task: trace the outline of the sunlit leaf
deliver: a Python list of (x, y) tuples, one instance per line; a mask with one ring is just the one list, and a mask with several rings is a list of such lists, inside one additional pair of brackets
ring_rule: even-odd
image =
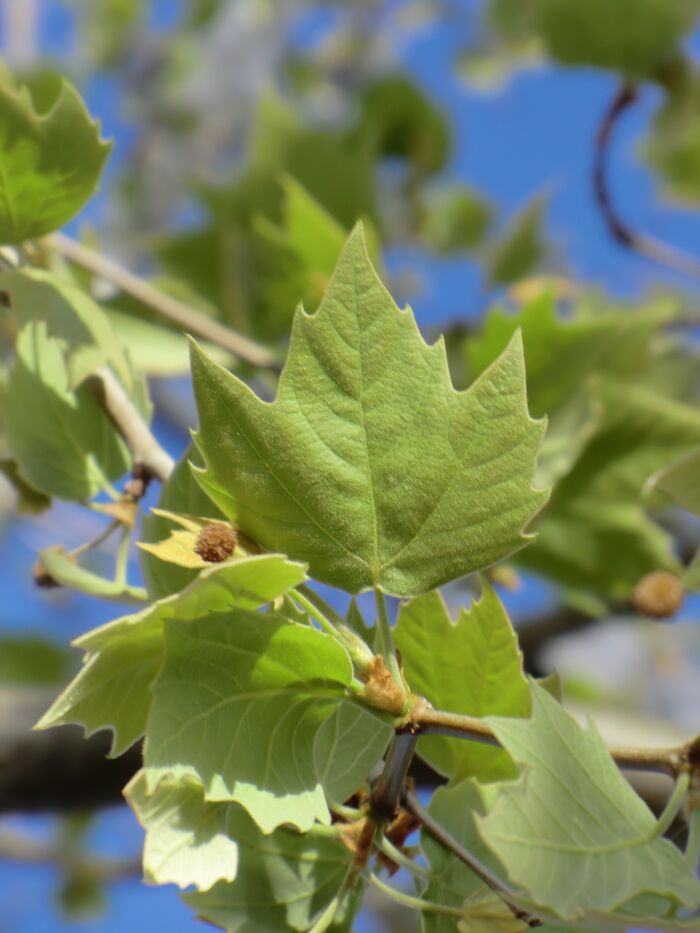
[(543, 428), (528, 418), (520, 342), (516, 338), (491, 368), (465, 393), (456, 393), (449, 380), (443, 346), (427, 346), (417, 333), (412, 315), (397, 308), (371, 268), (359, 227), (348, 241), (319, 312), (312, 316), (297, 312), (290, 353), (274, 404), (263, 403), (238, 379), (211, 363), (199, 349), (193, 349), (193, 373), (200, 420), (196, 442), (207, 464), (201, 477), (208, 494), (259, 545), (308, 561), (313, 577), (355, 593), (372, 585), (398, 595), (412, 595), (492, 563), (524, 545), (523, 528), (545, 501), (546, 493), (533, 489), (530, 479)]

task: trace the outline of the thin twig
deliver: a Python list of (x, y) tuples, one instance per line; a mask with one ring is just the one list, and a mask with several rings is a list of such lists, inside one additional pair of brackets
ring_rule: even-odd
[[(405, 727), (406, 731), (419, 734), (437, 734), (468, 739), (492, 746), (499, 746), (500, 742), (491, 729), (483, 720), (460, 714), (435, 710), (423, 704), (417, 704), (410, 720)], [(654, 771), (676, 776), (689, 768), (689, 758), (690, 744), (670, 748), (642, 748), (615, 746), (608, 746), (609, 753), (621, 769), (649, 771)]]
[(407, 788), (403, 797), (403, 804), (408, 811), (412, 813), (430, 835), (440, 844), (468, 866), (477, 877), (500, 897), (512, 913), (514, 917), (531, 927), (537, 927), (542, 925), (542, 921), (519, 907), (509, 899), (517, 894), (508, 888), (485, 864), (470, 852), (439, 823), (431, 815), (422, 805), (412, 789)]
[(373, 812), (380, 818), (386, 820), (393, 819), (397, 811), (408, 770), (418, 741), (418, 735), (408, 732), (395, 734), (389, 746), (382, 772), (372, 790), (370, 797), (370, 806)]
[(625, 82), (620, 87), (604, 115), (599, 127), (596, 138), (592, 180), (596, 201), (609, 232), (615, 241), (643, 257), (681, 274), (693, 277), (700, 277), (700, 262), (693, 257), (654, 238), (634, 231), (620, 216), (612, 199), (608, 175), (608, 155), (611, 138), (621, 116), (638, 98), (638, 91), (635, 85)]
[(276, 356), (265, 347), (210, 318), (137, 276), (108, 258), (84, 246), (61, 232), (57, 232), (46, 238), (49, 245), (62, 255), (96, 275), (116, 285), (123, 291), (152, 308), (187, 332), (197, 335), (225, 349), (253, 366), (265, 368), (280, 369), (280, 363)]
[(97, 397), (129, 448), (135, 465), (142, 465), (149, 474), (163, 482), (168, 479), (174, 468), (174, 461), (158, 442), (121, 385), (108, 367), (99, 367), (93, 374), (101, 387)]

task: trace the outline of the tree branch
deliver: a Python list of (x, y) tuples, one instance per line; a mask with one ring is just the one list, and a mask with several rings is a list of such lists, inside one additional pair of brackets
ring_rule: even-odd
[(114, 262), (60, 232), (55, 232), (46, 239), (49, 245), (63, 256), (98, 276), (116, 285), (123, 291), (152, 308), (185, 331), (199, 336), (214, 343), (255, 367), (280, 369), (280, 363), (276, 356), (265, 347), (197, 311)]
[(174, 468), (174, 461), (158, 442), (114, 375), (107, 367), (100, 367), (93, 373), (93, 378), (99, 382), (98, 399), (129, 448), (135, 465), (143, 467), (149, 476), (154, 477), (163, 482), (168, 479)]
[(636, 232), (620, 217), (612, 198), (608, 175), (608, 155), (611, 138), (620, 118), (638, 98), (638, 91), (635, 85), (626, 82), (621, 85), (602, 119), (596, 137), (592, 179), (596, 202), (609, 232), (615, 241), (643, 257), (676, 272), (695, 278), (700, 278), (700, 261), (652, 237)]
[[(499, 742), (492, 730), (483, 720), (460, 714), (435, 710), (423, 704), (418, 704), (404, 729), (412, 734), (436, 734), (467, 739), (494, 746), (500, 746)], [(623, 769), (662, 772), (674, 777), (696, 766), (693, 757), (694, 741), (684, 745), (672, 748), (644, 748), (609, 746), (608, 751), (619, 767)]]
[(539, 927), (543, 922), (520, 908), (509, 899), (516, 893), (510, 891), (501, 881), (487, 866), (465, 848), (438, 823), (422, 805), (413, 790), (409, 788), (403, 794), (403, 805), (422, 825), (427, 832), (442, 846), (467, 865), (476, 876), (500, 897), (516, 918), (531, 927)]

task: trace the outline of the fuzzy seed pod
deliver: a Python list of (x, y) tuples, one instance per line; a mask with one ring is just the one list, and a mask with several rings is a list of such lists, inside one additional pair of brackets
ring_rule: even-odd
[(200, 533), (194, 547), (195, 552), (205, 561), (213, 563), (221, 562), (229, 558), (233, 553), (238, 542), (235, 530), (231, 526), (219, 523), (205, 526)]
[(635, 607), (640, 614), (659, 619), (671, 617), (677, 613), (683, 604), (684, 590), (680, 579), (674, 574), (668, 571), (660, 570), (646, 575), (638, 582), (633, 592), (632, 601)]

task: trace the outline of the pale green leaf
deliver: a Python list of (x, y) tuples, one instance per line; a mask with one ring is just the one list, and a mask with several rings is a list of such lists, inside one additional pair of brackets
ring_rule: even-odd
[[(477, 815), (487, 812), (483, 796), (490, 793), (490, 789), (480, 789), (474, 781), (464, 781), (455, 786), (438, 788), (433, 795), (429, 808), (431, 816), (446, 829), (461, 845), (498, 875), (502, 872), (501, 867), (480, 836), (475, 821)], [(421, 846), (427, 859), (432, 877), (422, 893), (424, 899), (450, 907), (461, 907), (468, 898), (483, 896), (490, 890), (471, 870), (465, 863), (458, 859), (423, 829), (421, 833)], [(436, 913), (425, 912), (422, 916), (422, 933), (454, 933), (456, 926), (455, 919)]]
[(59, 686), (65, 683), (75, 667), (69, 649), (39, 636), (33, 635), (18, 637), (16, 633), (11, 634), (6, 630), (0, 636), (0, 685), (36, 685)]
[[(451, 621), (441, 596), (436, 591), (426, 594), (401, 607), (393, 638), (401, 653), (405, 676), (413, 692), (426, 697), (435, 708), (478, 717), (494, 714), (527, 717), (530, 713), (530, 690), (522, 668), (522, 658), (514, 631), (502, 605), (491, 587), (484, 582), (482, 598), (468, 609), (462, 609), (456, 622)], [(473, 775), (483, 781), (516, 774), (513, 763), (502, 750), (447, 737), (427, 736), (420, 739), (418, 753), (441, 773), (456, 780)]]
[(654, 892), (672, 897), (685, 906), (694, 907), (700, 902), (700, 885), (680, 851), (667, 839), (657, 837), (655, 817), (622, 776), (593, 722), (584, 730), (544, 689), (532, 686), (533, 714), (531, 721), (489, 717), (488, 722), (507, 751), (525, 769), (519, 781), (502, 785), (495, 803), (486, 816), (476, 819), (484, 841), (505, 867), (512, 883), (528, 892), (531, 899), (564, 919), (572, 919), (586, 911), (610, 911), (642, 892)]
[(100, 139), (98, 124), (92, 122), (78, 93), (68, 82), (62, 81), (59, 93), (50, 109), (44, 113), (38, 113), (27, 90), (16, 92), (7, 86), (0, 87), (0, 243), (17, 243), (42, 236), (61, 227), (77, 213), (96, 190), (101, 172), (111, 146)]
[(530, 273), (544, 258), (546, 250), (543, 240), (543, 229), (545, 217), (546, 203), (545, 198), (539, 197), (533, 200), (514, 216), (500, 236), (490, 247), (487, 259), (488, 274), (491, 282), (498, 285), (511, 283)]
[(196, 346), (193, 351), (193, 376), (201, 421), (196, 440), (206, 462), (202, 485), (217, 504), (262, 546), (309, 562), (312, 577), (355, 593), (373, 585), (395, 595), (414, 595), (501, 559), (526, 544), (523, 528), (546, 500), (546, 493), (533, 489), (531, 479), (542, 430), (527, 414), (521, 345), (518, 337), (469, 390), (457, 394), (450, 383), (443, 344), (427, 347), (418, 334), (412, 314), (396, 307), (371, 267), (359, 226), (347, 242), (321, 307), (314, 316), (298, 310), (288, 359), (274, 404), (263, 403), (240, 380), (213, 364)]
[(18, 463), (21, 475), (31, 486), (52, 496), (71, 501), (88, 501), (129, 469), (130, 460), (126, 447), (89, 387), (82, 384), (75, 392), (71, 391), (69, 374), (60, 344), (48, 337), (46, 321), (30, 322), (22, 328), (17, 338), (15, 363), (10, 376), (7, 398), (7, 429), (9, 445)]
[(84, 667), (37, 724), (39, 729), (74, 722), (82, 724), (88, 734), (108, 727), (114, 732), (112, 755), (118, 755), (144, 734), (151, 698), (151, 687), (163, 660), (164, 648), (163, 626), (166, 619), (177, 619), (186, 623), (210, 612), (220, 612), (234, 606), (256, 608), (272, 600), (305, 579), (304, 566), (290, 562), (280, 555), (260, 555), (224, 565), (215, 565), (204, 571), (182, 592), (163, 599), (138, 613), (120, 618), (83, 635), (74, 643), (88, 653)]
[(348, 704), (343, 704), (322, 723), (314, 742), (314, 756), (316, 771), (328, 801), (343, 803), (358, 790), (381, 759), (394, 732), (393, 727), (370, 710)]
[(479, 245), (491, 222), (493, 210), (489, 203), (478, 192), (459, 184), (440, 188), (431, 195), (422, 207), (421, 232), (429, 247), (440, 253), (472, 249)]
[(328, 823), (329, 815), (314, 759), (313, 744), (324, 721), (337, 710), (353, 674), (347, 654), (335, 640), (313, 629), (291, 623), (272, 613), (260, 614), (236, 609), (225, 615), (215, 614), (187, 625), (165, 623), (166, 657), (156, 685), (148, 724), (144, 758), (149, 788), (154, 788), (162, 777), (193, 777), (203, 783), (208, 801), (235, 801), (243, 805), (266, 833), (285, 823), (307, 831), (316, 819)]
[(146, 832), (143, 855), (144, 878), (148, 883), (161, 884), (174, 883), (182, 889), (194, 885), (200, 891), (210, 890), (217, 881), (234, 881), (238, 866), (238, 845), (229, 832), (229, 823), (236, 823), (236, 813), (233, 805), (205, 802), (202, 786), (192, 782), (162, 782), (152, 795), (147, 794), (145, 772), (139, 771), (125, 789), (124, 795)]
[(318, 836), (314, 834), (303, 835), (281, 828), (265, 836), (246, 813), (237, 807), (231, 807), (228, 823), (228, 834), (237, 841), (239, 852), (238, 875), (233, 883), (219, 883), (209, 892), (184, 895), (184, 899), (201, 917), (231, 933), (278, 933), (283, 930), (307, 931), (319, 919), (340, 890), (352, 857), (348, 849), (337, 839)]
[(9, 295), (13, 311), (20, 328), (30, 322), (46, 321), (46, 334), (63, 350), (71, 389), (75, 388), (98, 367), (110, 363), (123, 385), (130, 391), (131, 374), (126, 358), (105, 314), (99, 306), (79, 287), (46, 271), (37, 269), (25, 269), (4, 273), (1, 286)]

